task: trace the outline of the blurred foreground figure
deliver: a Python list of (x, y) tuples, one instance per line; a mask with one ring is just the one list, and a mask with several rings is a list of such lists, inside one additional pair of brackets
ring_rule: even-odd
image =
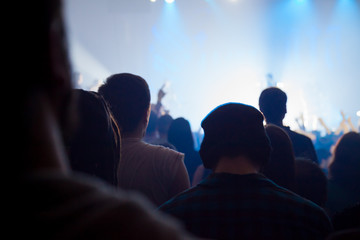
[(21, 29), (30, 29), (34, 31), (29, 41), (35, 40), (30, 47), (26, 41), (22, 47), (26, 46), (23, 62), (36, 64), (25, 74), (31, 77), (24, 80), (17, 94), (17, 100), (14, 104), (17, 114), (14, 119), (18, 120), (15, 134), (22, 148), (12, 156), (15, 182), (14, 189), (15, 194), (12, 194), (10, 226), (11, 232), (5, 234), (12, 239), (17, 239), (25, 237), (31, 239), (187, 239), (186, 235), (173, 220), (161, 215), (156, 215), (150, 211), (150, 205), (140, 197), (134, 195), (130, 196), (115, 190), (103, 182), (75, 175), (69, 168), (64, 148), (63, 135), (68, 133), (69, 120), (77, 113), (72, 111), (70, 70), (65, 41), (65, 33), (62, 16), (62, 2), (55, 0), (31, 1), (28, 7), (26, 2), (21, 7), (29, 11), (23, 15), (26, 20), (15, 22), (21, 24)]
[(200, 155), (205, 167), (213, 169), (213, 173), (194, 187), (178, 195), (161, 206), (160, 210), (168, 213), (181, 220), (189, 231), (200, 237), (215, 239), (325, 239), (332, 229), (330, 221), (324, 210), (315, 204), (279, 186), (258, 172), (268, 161), (270, 154), (270, 144), (263, 125), (263, 116), (259, 111), (250, 106), (237, 103), (229, 103), (218, 107), (214, 110), (203, 120), (201, 125), (204, 130), (204, 137), (200, 150)]

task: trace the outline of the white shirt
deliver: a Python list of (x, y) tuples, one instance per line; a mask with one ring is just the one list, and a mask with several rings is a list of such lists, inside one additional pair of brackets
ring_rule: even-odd
[(190, 187), (189, 178), (184, 162), (184, 154), (162, 146), (148, 144), (137, 138), (124, 138), (122, 141), (121, 159), (119, 163), (117, 172), (118, 176), (118, 186), (123, 189), (134, 190), (142, 193), (157, 206), (161, 206), (160, 205), (174, 196)]

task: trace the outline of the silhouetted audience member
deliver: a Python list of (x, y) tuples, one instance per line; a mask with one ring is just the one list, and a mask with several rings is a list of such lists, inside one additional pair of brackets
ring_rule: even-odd
[(143, 140), (144, 141), (148, 143), (151, 143), (155, 141), (158, 137), (157, 128), (157, 124), (158, 118), (156, 113), (155, 112), (151, 110), (149, 118), (149, 120)]
[(117, 173), (118, 179), (118, 186), (123, 189), (134, 190), (140, 192), (149, 198), (154, 204), (158, 206), (180, 192), (190, 187), (188, 174), (183, 160), (184, 154), (162, 146), (149, 144), (142, 141), (148, 124), (150, 112), (150, 92), (147, 82), (139, 76), (127, 73), (120, 73), (108, 77), (103, 85), (99, 88), (98, 92), (102, 95), (109, 104), (112, 112), (119, 126), (122, 138), (121, 160), (119, 164)]
[(301, 157), (309, 159), (318, 164), (318, 160), (313, 143), (312, 143), (311, 139), (304, 135), (298, 133), (283, 125), (283, 120), (286, 114), (287, 110), (286, 104), (287, 102), (287, 96), (285, 92), (278, 88), (274, 87), (270, 87), (262, 91), (259, 98), (259, 104), (260, 110), (265, 116), (266, 123), (271, 123), (276, 125), (284, 129), (288, 134), (293, 144), (294, 149), (295, 157)]
[(332, 228), (330, 221), (324, 210), (315, 204), (281, 187), (258, 172), (267, 162), (269, 158), (271, 147), (263, 125), (263, 116), (256, 108), (247, 105), (236, 103), (229, 103), (220, 106), (215, 109), (203, 120), (201, 125), (204, 130), (204, 137), (200, 150), (200, 154), (205, 167), (213, 169), (214, 173), (197, 185), (185, 191), (162, 205), (159, 209), (181, 220), (189, 231), (200, 237), (215, 239), (324, 239), (331, 232)]
[(157, 123), (157, 129), (158, 137), (153, 143), (153, 144), (160, 145), (176, 150), (177, 150), (175, 146), (168, 141), (168, 131), (170, 126), (173, 121), (173, 119), (170, 114), (165, 114), (161, 116), (160, 116)]
[(324, 209), (327, 198), (327, 178), (325, 174), (319, 166), (313, 162), (306, 159), (297, 158), (295, 162), (295, 187), (294, 191), (301, 196), (312, 201)]
[(360, 201), (360, 134), (355, 132), (350, 132), (343, 135), (338, 141), (335, 146), (333, 159), (329, 167), (328, 196), (326, 208), (330, 216)]
[(294, 187), (295, 175), (295, 158), (292, 143), (287, 133), (281, 128), (273, 124), (269, 124), (265, 126), (266, 132), (270, 140), (271, 145), (272, 149), (268, 163), (265, 165), (261, 171), (265, 176), (272, 180), (277, 184), (288, 189), (293, 191)]
[[(15, 101), (10, 104), (17, 111), (13, 116), (17, 127), (10, 133), (15, 135), (21, 146), (11, 157), (14, 181), (8, 187), (12, 189), (8, 194), (10, 201), (10, 214), (3, 234), (12, 239), (20, 239), (25, 237), (31, 239), (183, 239), (187, 237), (176, 222), (162, 214), (154, 213), (149, 203), (139, 196), (126, 194), (113, 188), (94, 178), (87, 178), (75, 174), (69, 168), (63, 139), (63, 135), (68, 134), (69, 129), (72, 125), (72, 120), (76, 113), (73, 109), (71, 75), (62, 10), (62, 1), (53, 0), (23, 1), (20, 9), (18, 1), (9, 7), (20, 14), (15, 24), (14, 29), (32, 29), (31, 38), (22, 45), (15, 44), (17, 49), (23, 54), (21, 61), (16, 62), (17, 68), (31, 64), (31, 68), (24, 68), (29, 71), (19, 71), (20, 81), (8, 81), (18, 89)], [(18, 34), (10, 36), (15, 39), (19, 39), (25, 33), (18, 30)], [(4, 150), (14, 153), (13, 148)]]
[(172, 121), (169, 127), (168, 134), (168, 142), (175, 146), (178, 151), (185, 154), (184, 162), (187, 169), (191, 184), (196, 170), (202, 163), (199, 152), (194, 149), (194, 141), (189, 121), (181, 117)]
[(66, 140), (66, 146), (68, 150), (69, 157), (71, 168), (74, 170), (95, 176), (103, 180), (112, 185), (117, 186), (116, 172), (118, 163), (120, 159), (120, 143), (117, 142), (118, 128), (114, 129), (111, 118), (111, 113), (104, 99), (98, 93), (77, 89), (73, 91), (77, 102), (77, 109), (78, 115), (76, 125), (76, 127), (71, 135)]

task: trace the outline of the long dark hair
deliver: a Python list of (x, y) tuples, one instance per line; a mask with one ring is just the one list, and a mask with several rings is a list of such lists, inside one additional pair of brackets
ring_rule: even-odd
[(329, 178), (334, 181), (335, 181), (341, 185), (347, 186), (355, 184), (356, 186), (360, 181), (360, 134), (355, 132), (350, 132), (343, 135), (338, 141), (335, 147), (333, 158), (333, 161), (329, 167)]
[(184, 118), (180, 117), (172, 121), (168, 131), (168, 142), (175, 146), (177, 150), (183, 153), (189, 152), (194, 150), (194, 142), (189, 121)]

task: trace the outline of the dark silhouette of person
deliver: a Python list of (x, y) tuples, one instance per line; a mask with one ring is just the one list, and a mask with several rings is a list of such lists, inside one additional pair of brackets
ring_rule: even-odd
[(118, 187), (123, 189), (135, 191), (142, 193), (157, 206), (159, 206), (172, 197), (190, 187), (189, 177), (183, 160), (184, 154), (169, 148), (158, 145), (149, 144), (143, 141), (148, 122), (151, 109), (150, 101), (151, 99), (149, 87), (145, 79), (139, 76), (128, 73), (120, 73), (109, 76), (104, 83), (99, 87), (98, 91), (108, 103), (121, 132), (121, 144), (122, 142), (121, 157), (117, 171), (118, 183)]
[(283, 125), (283, 120), (287, 112), (287, 108), (286, 106), (287, 100), (287, 96), (285, 92), (280, 89), (276, 87), (270, 87), (263, 90), (260, 95), (259, 100), (259, 104), (260, 110), (265, 116), (266, 123), (271, 123), (280, 127), (284, 129), (287, 133), (292, 141), (295, 155), (295, 157), (300, 157), (308, 159), (318, 164), (318, 159), (315, 150), (314, 145), (311, 140), (311, 139), (306, 136), (293, 131), (288, 127)]
[(180, 117), (172, 121), (169, 127), (168, 132), (168, 140), (170, 144), (174, 145), (177, 150), (185, 154), (184, 162), (187, 169), (190, 180), (190, 183), (192, 183), (195, 171), (196, 171), (197, 167), (201, 165), (202, 163), (199, 153), (195, 150), (194, 145), (194, 141), (189, 121), (184, 118)]
[(330, 216), (334, 215), (337, 212), (341, 211), (345, 208), (350, 206), (360, 201), (360, 134), (355, 132), (350, 132), (341, 136), (335, 146), (332, 161), (329, 166), (328, 185), (328, 196), (326, 206), (326, 208)]
[(327, 178), (320, 166), (313, 162), (306, 159), (301, 158), (297, 158), (295, 162), (295, 187), (293, 191), (305, 198), (315, 203), (324, 209), (327, 198)]
[(157, 131), (159, 136), (157, 140), (153, 143), (159, 145), (160, 145), (176, 150), (176, 148), (173, 144), (169, 143), (168, 138), (168, 134), (169, 128), (174, 119), (173, 119), (171, 115), (167, 113), (159, 117), (157, 124)]
[(167, 139), (168, 131), (169, 127), (173, 119), (170, 114), (166, 114), (162, 115), (159, 117), (156, 116), (154, 111), (152, 111), (150, 117), (149, 123), (150, 124), (151, 119), (153, 118), (157, 118), (156, 122), (154, 126), (151, 126), (151, 131), (152, 132), (148, 131), (149, 127), (149, 125), (148, 126), (144, 140), (146, 142), (155, 145), (159, 145), (170, 148), (171, 149), (176, 150), (175, 146), (174, 146), (168, 142), (168, 137)]
[(157, 128), (157, 124), (158, 118), (156, 113), (152, 110), (151, 110), (149, 118), (149, 121), (146, 130), (145, 135), (143, 139), (145, 142), (150, 143), (155, 142), (158, 137)]
[(281, 128), (273, 124), (269, 124), (265, 126), (266, 133), (270, 140), (272, 149), (268, 163), (265, 165), (261, 171), (265, 176), (274, 181), (278, 185), (293, 191), (294, 186), (295, 174), (295, 158), (292, 143), (287, 133)]
[(204, 130), (204, 137), (199, 152), (205, 168), (213, 169), (213, 173), (197, 185), (185, 191), (163, 204), (159, 209), (181, 220), (186, 228), (195, 235), (203, 238), (218, 239), (324, 239), (332, 230), (331, 222), (323, 209), (317, 205), (278, 185), (258, 172), (266, 164), (270, 156), (271, 146), (263, 125), (263, 115), (254, 107), (238, 103), (228, 103), (218, 107), (209, 113), (202, 122), (201, 125)]
[(79, 89), (73, 90), (77, 103), (77, 109), (78, 115), (75, 130), (74, 128), (73, 133), (66, 141), (71, 168), (76, 171), (77, 171), (95, 176), (103, 180), (112, 185), (117, 186), (117, 181), (116, 172), (118, 163), (120, 159), (120, 144), (117, 138), (119, 134), (119, 128), (113, 128), (111, 113), (104, 99), (98, 93)]
[[(16, 121), (16, 127), (10, 134), (17, 138), (18, 147), (15, 153), (13, 148), (5, 149), (6, 153), (12, 152), (10, 164), (14, 174), (14, 179), (5, 192), (10, 204), (6, 206), (10, 213), (4, 233), (8, 238), (17, 239), (24, 238), (39, 239), (185, 239), (189, 237), (175, 221), (163, 214), (153, 212), (151, 204), (140, 196), (117, 190), (97, 179), (78, 175), (70, 169), (64, 144), (63, 137), (70, 133), (77, 112), (74, 108), (74, 99), (72, 93), (71, 68), (67, 50), (66, 37), (66, 30), (64, 25), (62, 1), (58, 0), (24, 1), (19, 9), (19, 2), (12, 2), (7, 5), (8, 9), (20, 14), (12, 27), (17, 30), (26, 29), (31, 30), (31, 37), (19, 45), (19, 41), (14, 41), (14, 47), (24, 55), (14, 63), (19, 70), (20, 81), (11, 80), (7, 83), (18, 89), (16, 93), (16, 101), (11, 102), (12, 109), (17, 109), (13, 116)], [(9, 35), (13, 39), (23, 39), (24, 31), (14, 31), (14, 35)]]

